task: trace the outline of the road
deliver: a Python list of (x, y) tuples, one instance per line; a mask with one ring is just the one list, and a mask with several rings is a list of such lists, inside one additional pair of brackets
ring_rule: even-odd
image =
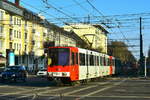
[(94, 82), (89, 82), (88, 84), (71, 86), (68, 85), (64, 86), (56, 86), (54, 82), (50, 82), (48, 81), (44, 78), (39, 78), (35, 76), (30, 76), (26, 83), (22, 82), (12, 83), (7, 82), (3, 83), (0, 83), (0, 100), (135, 100), (133, 99), (140, 100), (149, 100), (150, 98), (150, 79), (138, 78), (127, 78), (123, 77), (121, 78), (117, 77), (102, 79), (98, 80)]

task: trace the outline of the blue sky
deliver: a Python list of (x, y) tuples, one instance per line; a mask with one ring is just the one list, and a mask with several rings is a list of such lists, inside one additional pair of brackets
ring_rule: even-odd
[[(66, 21), (69, 22), (69, 21), (72, 22), (71, 18), (68, 19), (70, 20), (56, 20), (55, 18), (65, 18), (70, 16), (73, 17), (87, 17), (89, 14), (92, 18), (92, 16), (102, 16), (95, 10), (90, 6), (86, 0), (47, 0), (49, 4), (57, 8), (57, 9), (62, 11), (69, 16), (65, 16), (65, 15), (59, 12), (55, 9), (54, 9), (50, 6), (48, 6), (41, 1), (43, 0), (21, 0), (21, 5), (26, 8), (30, 9), (30, 10), (43, 15), (48, 19), (52, 19), (50, 21), (59, 25)], [(114, 15), (130, 14), (141, 13), (150, 13), (150, 8), (149, 3), (150, 5), (150, 0), (89, 0), (90, 3), (96, 8), (105, 16)], [(130, 21), (128, 23), (127, 21), (128, 25), (135, 25), (134, 29), (124, 28), (120, 27), (120, 29), (116, 28), (110, 29), (108, 29), (111, 34), (109, 36), (110, 39), (123, 39), (125, 35), (126, 39), (131, 38), (139, 38), (139, 20), (135, 20), (134, 22)], [(150, 26), (149, 27), (143, 26), (144, 42), (144, 53), (147, 52), (150, 44), (150, 35), (149, 30)], [(122, 17), (110, 18), (110, 21), (111, 19), (113, 23), (118, 23), (114, 21), (116, 20), (129, 19), (139, 18), (140, 16), (126, 16)], [(132, 45), (139, 45), (139, 41), (135, 40), (130, 40), (129, 42), (125, 41), (127, 44)], [(132, 49), (134, 54), (138, 59), (139, 57), (139, 52), (134, 52), (134, 50), (139, 50), (138, 46), (134, 48), (129, 48), (132, 52)], [(150, 20), (143, 20), (143, 22), (147, 22), (148, 23), (143, 23), (143, 25), (150, 25), (150, 21)], [(145, 18), (150, 18), (149, 16), (145, 16), (141, 15), (141, 17)], [(44, 10), (47, 13), (43, 13)], [(96, 19), (97, 22), (100, 19)], [(123, 23), (122, 23), (122, 25), (127, 25)], [(13, 1), (15, 0), (11, 0), (9, 1)], [(83, 18), (82, 21), (84, 20)], [(123, 34), (120, 33), (122, 32)]]

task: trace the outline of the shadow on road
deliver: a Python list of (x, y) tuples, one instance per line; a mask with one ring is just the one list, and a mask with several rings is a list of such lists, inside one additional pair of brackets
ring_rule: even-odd
[(38, 77), (34, 75), (29, 75), (28, 80), (27, 78), (26, 82), (20, 81), (15, 82), (13, 81), (6, 81), (4, 82), (0, 81), (0, 86), (4, 85), (13, 86), (20, 86), (35, 87), (44, 87), (53, 86), (57, 86), (56, 82), (52, 81), (48, 81), (47, 78), (43, 77)]

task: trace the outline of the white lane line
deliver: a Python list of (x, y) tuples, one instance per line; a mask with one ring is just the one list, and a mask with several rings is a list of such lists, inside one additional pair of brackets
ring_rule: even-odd
[(59, 97), (50, 97), (46, 100), (53, 100)]
[(150, 96), (98, 96), (100, 97), (104, 97), (108, 98), (106, 97), (111, 98), (137, 98), (138, 99), (140, 98), (143, 99), (141, 98), (150, 99)]
[(98, 86), (99, 85), (93, 85), (95, 86), (90, 86), (76, 90), (72, 91), (73, 92), (64, 93), (63, 95), (67, 96), (68, 95), (78, 92), (91, 88), (94, 88)]
[(15, 91), (11, 93), (5, 93), (2, 95), (0, 95), (0, 97), (11, 95), (15, 95), (24, 93), (28, 92), (32, 92), (33, 90), (33, 92), (39, 90), (50, 89), (52, 87), (46, 87), (44, 88), (36, 88), (34, 89), (21, 91), (17, 92)]
[(61, 92), (59, 91), (62, 90), (70, 88), (73, 88), (71, 87), (61, 87), (61, 88), (50, 90), (45, 91), (43, 92), (39, 92), (38, 95), (40, 95), (44, 93), (49, 93), (57, 91)]
[(77, 99), (82, 99), (86, 97), (90, 96), (97, 93), (107, 90), (116, 86), (119, 85), (125, 81), (127, 80), (125, 79), (123, 80), (118, 83), (116, 83), (110, 86), (108, 86), (104, 88), (98, 90), (85, 95), (83, 95)]
[[(128, 96), (127, 94), (126, 96), (109, 96), (109, 95), (108, 96), (106, 95), (106, 96), (86, 96), (90, 98), (91, 97), (91, 98), (124, 98), (124, 99), (126, 98), (126, 99), (132, 98), (132, 99), (134, 98), (134, 99), (150, 99), (150, 96)], [(69, 95), (68, 97), (75, 97), (78, 98), (78, 100), (80, 100), (81, 98), (80, 97), (82, 97), (82, 95)], [(83, 98), (82, 99), (83, 99)]]
[[(47, 90), (43, 92), (38, 92), (38, 93), (35, 93), (35, 91), (33, 91), (34, 92), (34, 94), (27, 94), (28, 95), (21, 96), (14, 99), (13, 100), (18, 100), (18, 99), (26, 98), (27, 97), (33, 96), (34, 99), (36, 96), (38, 96), (38, 95), (42, 95), (43, 93), (50, 93), (55, 91), (61, 91), (61, 90), (67, 89), (67, 88), (71, 88), (71, 87), (62, 87), (57, 89), (53, 89), (53, 90)], [(34, 97), (35, 96), (35, 97)]]
[(97, 85), (97, 84), (101, 85), (105, 85), (111, 83), (109, 82), (92, 82), (94, 83), (89, 83), (86, 85)]
[(9, 87), (9, 85), (1, 85), (0, 87)]

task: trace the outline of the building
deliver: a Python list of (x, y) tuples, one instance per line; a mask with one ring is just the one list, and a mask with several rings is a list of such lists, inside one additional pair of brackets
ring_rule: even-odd
[[(5, 58), (6, 56), (6, 49), (15, 49), (15, 54), (18, 55), (22, 52), (23, 48), (22, 49), (23, 42), (21, 42), (23, 37), (23, 24), (22, 26), (23, 21), (22, 20), (23, 12), (18, 6), (17, 8), (18, 1), (16, 0), (16, 4), (10, 3), (12, 2), (8, 2), (5, 0), (1, 0), (0, 3), (0, 52)], [(18, 58), (17, 56), (15, 57)]]
[(100, 25), (84, 24), (72, 24), (64, 26), (64, 29), (67, 31), (72, 31), (74, 32), (85, 41), (87, 42), (89, 48), (97, 50), (103, 53), (107, 53), (107, 37), (108, 31), (107, 31)]
[(44, 56), (45, 44), (48, 44), (48, 46), (76, 46), (80, 47), (79, 43), (80, 44), (86, 45), (86, 43), (79, 37), (74, 33), (72, 32), (68, 32), (61, 28), (55, 25), (48, 22), (44, 17), (37, 14), (33, 12), (21, 7), (19, 4), (19, 0), (15, 0), (15, 3), (10, 2), (6, 0), (0, 0), (0, 54), (4, 56), (5, 58), (7, 55), (5, 50), (10, 49), (14, 50), (15, 56), (15, 63), (16, 65), (21, 64), (28, 66), (29, 71), (30, 70), (36, 70), (45, 66), (45, 58)]

